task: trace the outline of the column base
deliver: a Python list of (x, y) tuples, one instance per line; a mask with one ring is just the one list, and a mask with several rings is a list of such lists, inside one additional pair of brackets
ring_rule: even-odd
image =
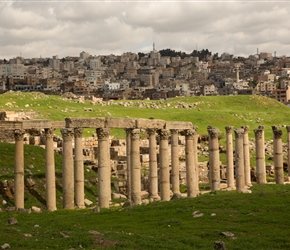
[(159, 200), (161, 200), (160, 196), (156, 195), (157, 196), (150, 196), (149, 198), (149, 202), (161, 201)]

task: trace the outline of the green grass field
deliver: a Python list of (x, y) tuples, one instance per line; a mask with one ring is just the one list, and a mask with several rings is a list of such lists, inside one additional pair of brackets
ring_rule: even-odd
[[(52, 212), (33, 213), (29, 214), (23, 213), (4, 212), (0, 213), (0, 231), (1, 237), (0, 244), (9, 243), (12, 249), (183, 249), (213, 249), (215, 241), (223, 241), (229, 249), (235, 249), (239, 250), (246, 249), (290, 249), (289, 237), (290, 223), (290, 215), (289, 211), (290, 201), (290, 185), (253, 185), (251, 194), (244, 194), (233, 191), (228, 192), (220, 191), (214, 194), (208, 193), (193, 199), (184, 199), (167, 202), (160, 202), (119, 209), (105, 209), (98, 213), (94, 213), (91, 209), (67, 211), (63, 210)], [(12, 217), (18, 219), (18, 224), (9, 225), (7, 221)], [(230, 232), (235, 235), (229, 238), (220, 234), (224, 232)], [(194, 219), (193, 213), (198, 211), (204, 215)]]

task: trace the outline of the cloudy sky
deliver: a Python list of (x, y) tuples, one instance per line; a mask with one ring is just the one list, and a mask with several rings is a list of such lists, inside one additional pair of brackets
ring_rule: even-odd
[(56, 54), (61, 58), (67, 56), (78, 56), (80, 52), (84, 51), (94, 55), (105, 55), (112, 54), (119, 55), (125, 52), (150, 52), (154, 41), (157, 50), (169, 48), (178, 51), (191, 52), (195, 49), (208, 49), (214, 53), (220, 53), (226, 52), (236, 55), (245, 56), (256, 53), (257, 49), (261, 52), (276, 52), (278, 56), (285, 55), (290, 56), (290, 0), (284, 1), (231, 1), (203, 0), (195, 1), (185, 0), (173, 1), (157, 0), (153, 1), (121, 0), (102, 1), (94, 0), (85, 1), (53, 0), (44, 1), (38, 0), (20, 0), (16, 1), (8, 0), (0, 0), (0, 59), (21, 56), (25, 58), (38, 57), (51, 57)]

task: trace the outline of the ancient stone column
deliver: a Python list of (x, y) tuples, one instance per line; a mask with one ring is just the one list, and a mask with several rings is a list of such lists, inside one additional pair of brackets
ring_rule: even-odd
[(219, 147), (218, 136), (220, 132), (219, 129), (208, 126), (207, 131), (208, 129), (209, 139), (209, 170), (210, 186), (212, 191), (220, 190), (220, 164), (219, 151)]
[(137, 205), (142, 203), (141, 202), (141, 172), (140, 153), (140, 141), (139, 143), (140, 135), (140, 129), (133, 129), (131, 135), (131, 182), (132, 202)]
[(126, 168), (127, 174), (127, 194), (128, 200), (132, 201), (131, 200), (132, 198), (131, 177), (132, 179), (131, 174), (131, 137), (132, 129), (128, 128), (126, 130), (125, 128), (126, 136), (126, 151), (127, 165), (126, 163), (127, 169)]
[(160, 196), (162, 201), (169, 201), (170, 199), (170, 176), (169, 172), (168, 145), (168, 139), (169, 135), (168, 130), (164, 129), (160, 129), (158, 132), (160, 137), (159, 150), (160, 170)]
[(173, 194), (180, 194), (180, 190), (179, 173), (179, 156), (178, 137), (178, 130), (176, 129), (172, 129), (170, 130), (171, 134), (171, 172), (172, 190)]
[(235, 158), (236, 178), (236, 190), (239, 192), (243, 192), (245, 189), (245, 178), (244, 173), (245, 175), (244, 166), (244, 150), (243, 143), (244, 133), (244, 129), (242, 128), (235, 130)]
[(46, 205), (48, 210), (50, 211), (54, 211), (57, 209), (56, 206), (56, 194), (55, 173), (55, 165), (54, 150), (53, 141), (54, 129), (50, 128), (46, 128), (45, 130), (45, 134), (46, 142), (45, 140), (46, 160)]
[(76, 207), (80, 208), (84, 208), (85, 207), (84, 200), (84, 174), (83, 153), (83, 146), (82, 137), (83, 129), (81, 128), (74, 128), (75, 148), (74, 154), (75, 154), (74, 162), (75, 174), (75, 201)]
[(156, 130), (154, 129), (147, 129), (147, 132), (149, 136), (149, 195), (150, 201), (160, 200), (160, 198), (158, 194), (158, 168), (157, 161), (156, 142)]
[(197, 148), (198, 142), (198, 133), (197, 135), (198, 126), (193, 126), (194, 133), (193, 138), (193, 153), (195, 169), (195, 174), (196, 178), (195, 185), (196, 194), (198, 195), (200, 194), (199, 187), (199, 174), (198, 157), (198, 152)]
[(274, 136), (273, 140), (273, 144), (274, 162), (275, 178), (276, 184), (284, 184), (284, 179), (283, 160), (283, 155), (282, 136), (282, 130), (278, 129), (280, 128), (276, 126), (272, 126), (273, 136)]
[(73, 133), (72, 129), (61, 129), (62, 139), (63, 137), (62, 160), (62, 178), (63, 200), (63, 208), (72, 209), (74, 208), (74, 173), (73, 158), (72, 137)]
[(235, 189), (234, 176), (234, 167), (233, 162), (234, 164), (233, 155), (233, 146), (232, 133), (233, 127), (231, 126), (227, 126), (225, 127), (226, 131), (226, 155), (227, 173), (227, 185), (229, 190), (233, 190)]
[(265, 156), (264, 136), (264, 128), (263, 126), (259, 126), (257, 130), (256, 128), (254, 131), (255, 135), (256, 155), (256, 171), (257, 183), (259, 184), (263, 184), (267, 183), (266, 178)]
[(250, 160), (249, 143), (248, 130), (249, 132), (249, 126), (242, 126), (243, 131), (244, 129), (243, 141), (244, 159), (244, 168), (245, 174), (244, 172), (245, 180), (245, 185), (249, 187), (253, 186), (252, 185), (251, 180), (251, 171)]
[(290, 181), (290, 126), (286, 126), (287, 134), (287, 157), (288, 169), (287, 167), (288, 173), (288, 181)]
[(25, 131), (23, 130), (16, 130), (14, 131), (15, 143), (14, 164), (14, 203), (16, 211), (20, 209), (24, 208), (24, 147), (23, 142)]
[(197, 179), (196, 178), (196, 161), (193, 150), (194, 138), (195, 130), (191, 129), (189, 129), (185, 131), (185, 145), (186, 165), (186, 171), (187, 191), (187, 196), (190, 197), (195, 197), (197, 196), (196, 183)]
[(107, 128), (97, 128), (96, 130), (98, 138), (98, 206), (101, 208), (109, 208), (109, 203), (111, 199), (111, 175), (110, 158), (109, 137), (109, 131), (111, 131)]

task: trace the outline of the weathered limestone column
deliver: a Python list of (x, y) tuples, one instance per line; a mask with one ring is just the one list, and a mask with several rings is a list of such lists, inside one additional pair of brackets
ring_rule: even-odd
[(244, 133), (244, 129), (242, 128), (235, 130), (235, 157), (236, 177), (236, 190), (239, 192), (241, 192), (245, 191), (245, 178), (244, 173), (245, 175), (244, 166), (244, 150), (243, 143)]
[(189, 129), (185, 131), (185, 140), (186, 138), (185, 145), (186, 165), (186, 170), (187, 190), (187, 196), (190, 197), (195, 197), (197, 196), (196, 183), (197, 179), (196, 178), (196, 161), (193, 150), (193, 144), (195, 131), (193, 129)]
[(132, 202), (136, 205), (142, 204), (141, 203), (141, 173), (140, 152), (140, 141), (139, 143), (140, 135), (140, 129), (134, 129), (132, 130), (131, 139), (131, 175), (132, 181), (131, 179), (132, 197)]
[(197, 148), (198, 142), (198, 133), (197, 135), (198, 126), (193, 126), (194, 135), (193, 136), (193, 153), (194, 159), (195, 171), (196, 175), (195, 173), (196, 178), (195, 185), (196, 194), (198, 195), (200, 194), (199, 187), (199, 174), (198, 157), (198, 152)]
[(153, 201), (160, 200), (160, 198), (158, 194), (158, 168), (157, 161), (156, 142), (156, 130), (154, 129), (147, 129), (147, 132), (149, 136), (149, 186), (149, 195), (150, 201)]
[(264, 128), (263, 126), (259, 126), (257, 130), (256, 128), (254, 131), (255, 135), (256, 155), (256, 169), (257, 183), (259, 184), (263, 184), (267, 183), (266, 178), (265, 156), (264, 136)]
[(169, 135), (168, 130), (164, 129), (160, 129), (158, 132), (160, 137), (159, 149), (160, 165), (160, 196), (162, 201), (169, 201), (170, 199), (170, 179), (169, 168), (168, 149), (168, 139)]
[(126, 147), (127, 165), (127, 196), (129, 201), (131, 201), (132, 197), (131, 178), (131, 137), (132, 129), (128, 128), (126, 130), (125, 128), (126, 136)]
[(74, 128), (75, 148), (74, 154), (75, 154), (74, 162), (75, 174), (75, 199), (76, 207), (81, 208), (85, 208), (84, 199), (84, 174), (83, 153), (83, 148), (82, 137), (83, 129), (81, 128)]
[(218, 136), (220, 132), (219, 129), (208, 126), (207, 131), (208, 129), (209, 139), (209, 170), (210, 186), (212, 191), (220, 190), (220, 164), (219, 151), (219, 147)]
[(46, 128), (48, 129), (45, 129), (45, 136), (46, 140), (45, 144), (46, 156), (46, 205), (48, 210), (50, 211), (54, 211), (57, 209), (56, 206), (56, 194), (55, 173), (55, 163), (54, 152), (53, 139), (54, 129), (50, 128)]
[(233, 146), (232, 133), (233, 127), (231, 126), (227, 126), (225, 127), (226, 131), (226, 155), (227, 173), (227, 182), (228, 190), (234, 190), (235, 188), (234, 171), (234, 167), (233, 162), (234, 164), (233, 157)]
[(23, 130), (16, 130), (14, 131), (15, 143), (14, 164), (14, 203), (16, 211), (20, 209), (24, 208), (24, 147), (23, 142), (25, 131)]
[(290, 126), (286, 126), (287, 134), (287, 155), (288, 169), (287, 167), (288, 173), (288, 181), (290, 181)]
[(62, 178), (63, 200), (63, 208), (72, 209), (74, 208), (74, 172), (73, 159), (72, 138), (73, 133), (72, 129), (61, 129), (61, 132), (63, 140), (62, 157), (63, 157), (62, 162)]
[(282, 136), (282, 130), (278, 129), (280, 128), (276, 126), (272, 126), (273, 136), (274, 136), (273, 141), (274, 160), (275, 178), (276, 184), (284, 184), (284, 180), (283, 161), (283, 155)]
[(98, 206), (101, 208), (109, 208), (109, 203), (111, 199), (111, 171), (110, 162), (109, 135), (109, 131), (111, 131), (107, 128), (97, 128), (96, 130), (98, 138)]
[(170, 130), (171, 134), (171, 172), (172, 190), (173, 194), (180, 194), (180, 190), (179, 173), (179, 156), (178, 137), (178, 130), (176, 129), (172, 129)]
[(250, 160), (249, 143), (248, 130), (249, 132), (249, 126), (243, 126), (241, 127), (244, 131), (243, 140), (244, 160), (244, 168), (245, 174), (244, 172), (245, 180), (245, 185), (249, 187), (253, 186), (252, 185), (251, 180), (251, 171)]

